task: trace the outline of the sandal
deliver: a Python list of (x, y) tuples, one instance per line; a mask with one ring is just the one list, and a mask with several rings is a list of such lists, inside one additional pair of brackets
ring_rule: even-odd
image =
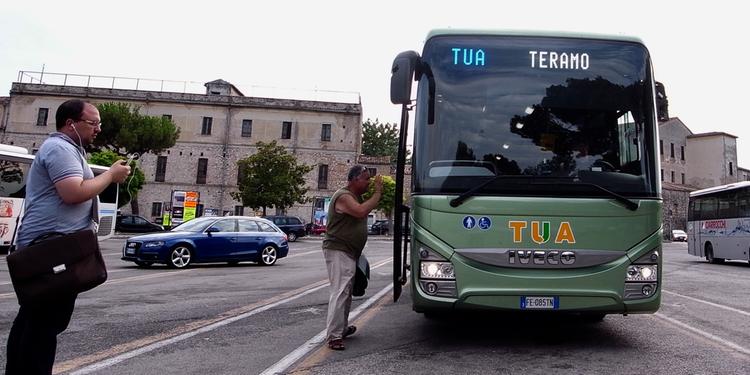
[(343, 339), (333, 339), (328, 342), (328, 347), (333, 350), (345, 350), (344, 344), (343, 343)]
[(350, 326), (349, 326), (345, 329), (343, 334), (343, 338), (345, 338), (352, 335), (356, 332), (357, 329), (356, 326), (352, 325)]

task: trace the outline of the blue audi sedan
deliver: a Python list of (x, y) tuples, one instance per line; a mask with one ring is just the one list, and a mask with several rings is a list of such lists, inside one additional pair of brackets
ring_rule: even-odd
[(242, 261), (251, 261), (267, 266), (274, 265), (278, 259), (287, 256), (289, 248), (286, 234), (271, 222), (263, 218), (239, 216), (226, 216), (224, 217), (200, 217), (184, 223), (167, 232), (136, 236), (128, 239), (124, 246), (122, 260), (131, 261), (142, 267), (148, 267), (155, 263), (165, 264), (174, 268), (184, 268), (193, 263), (207, 263), (226, 262), (230, 264), (236, 264)]

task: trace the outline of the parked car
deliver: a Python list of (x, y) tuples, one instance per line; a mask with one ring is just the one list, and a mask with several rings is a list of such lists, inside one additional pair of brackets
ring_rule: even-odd
[(298, 238), (306, 235), (305, 225), (301, 219), (295, 216), (272, 215), (274, 216), (264, 216), (263, 218), (267, 219), (271, 221), (285, 233), (286, 233), (290, 242), (295, 242)]
[(386, 220), (376, 220), (369, 228), (368, 232), (369, 234), (378, 235), (388, 234), (388, 221)]
[(115, 230), (119, 232), (141, 233), (150, 232), (157, 232), (164, 231), (164, 227), (158, 224), (154, 223), (139, 215), (126, 214), (117, 216), (115, 227)]
[(311, 223), (310, 223), (308, 228), (307, 229), (307, 233), (313, 235), (320, 235), (325, 234), (326, 230), (326, 225)]
[(686, 242), (687, 240), (687, 233), (682, 230), (672, 230), (672, 241), (679, 241)]
[(122, 260), (135, 262), (138, 266), (147, 267), (155, 263), (163, 263), (175, 268), (184, 268), (193, 263), (226, 262), (236, 264), (242, 261), (251, 261), (268, 266), (273, 265), (279, 259), (287, 256), (289, 249), (286, 234), (271, 222), (262, 218), (239, 216), (226, 216), (224, 217), (200, 217), (184, 223), (167, 232), (135, 236), (127, 239), (123, 251)]

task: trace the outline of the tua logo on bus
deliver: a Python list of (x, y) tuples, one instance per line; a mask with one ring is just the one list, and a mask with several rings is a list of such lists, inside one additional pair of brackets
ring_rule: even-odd
[[(511, 229), (514, 243), (522, 243), (524, 238), (524, 233), (528, 227), (529, 228), (532, 241), (538, 244), (544, 244), (551, 240), (551, 223), (548, 221), (531, 221), (529, 226), (529, 222), (525, 221), (509, 221), (508, 224), (509, 229)], [(569, 222), (562, 221), (557, 229), (557, 234), (555, 235), (554, 242), (558, 244), (565, 242), (569, 244), (573, 244), (576, 242), (575, 237)]]
[(485, 53), (482, 49), (464, 48), (452, 48), (451, 50), (453, 54), (453, 65), (476, 66), (485, 66)]

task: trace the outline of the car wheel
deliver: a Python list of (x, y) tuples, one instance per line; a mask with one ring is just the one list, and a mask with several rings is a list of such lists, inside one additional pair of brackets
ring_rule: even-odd
[(176, 268), (183, 268), (187, 267), (190, 263), (192, 259), (192, 251), (188, 246), (184, 245), (178, 245), (170, 251), (169, 262), (169, 266)]
[(290, 232), (288, 235), (288, 241), (290, 242), (294, 242), (296, 241), (298, 237), (296, 233), (294, 232)]
[(278, 257), (277, 249), (271, 245), (266, 245), (262, 250), (260, 256), (260, 264), (265, 266), (269, 266), (274, 265)]
[(151, 266), (153, 263), (154, 262), (136, 261), (135, 260), (135, 264), (140, 267), (146, 268)]

